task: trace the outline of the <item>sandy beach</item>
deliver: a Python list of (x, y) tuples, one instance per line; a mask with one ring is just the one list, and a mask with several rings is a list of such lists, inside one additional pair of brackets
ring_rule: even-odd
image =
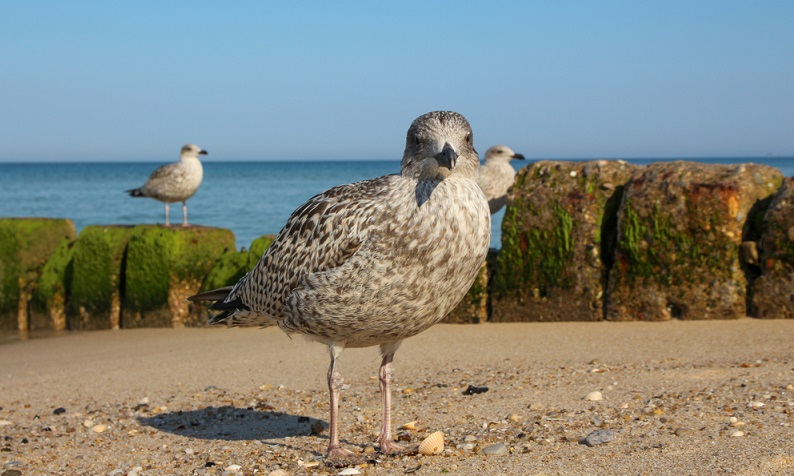
[[(417, 442), (438, 429), (445, 433), (446, 450), (439, 456), (371, 457), (378, 462), (355, 468), (362, 474), (508, 474), (649, 474), (794, 474), (794, 321), (745, 319), (736, 321), (439, 325), (405, 342), (396, 357), (394, 420), (399, 439)], [(90, 332), (0, 344), (0, 475), (119, 475), (264, 474), (281, 468), (288, 474), (339, 474), (322, 463), (327, 437), (328, 399), (325, 382), (328, 360), (326, 347), (270, 329), (152, 329)], [(340, 437), (354, 451), (371, 452), (380, 421), (376, 348), (345, 350), (340, 369), (345, 380)], [(589, 447), (583, 439), (597, 429), (614, 440)], [(469, 385), (489, 388), (484, 393), (464, 394)], [(401, 425), (415, 421), (415, 430), (400, 429)]]

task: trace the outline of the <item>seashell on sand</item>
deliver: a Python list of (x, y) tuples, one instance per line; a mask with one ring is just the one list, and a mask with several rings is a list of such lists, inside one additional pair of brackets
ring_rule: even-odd
[(411, 421), (401, 426), (402, 429), (409, 430), (416, 430), (418, 421)]
[(444, 449), (444, 435), (442, 431), (436, 431), (423, 440), (419, 445), (419, 453), (423, 455), (434, 455), (441, 454)]

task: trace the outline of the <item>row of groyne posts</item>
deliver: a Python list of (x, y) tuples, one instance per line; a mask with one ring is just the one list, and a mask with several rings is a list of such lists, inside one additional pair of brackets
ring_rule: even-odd
[[(712, 165), (689, 162), (660, 162), (641, 167), (621, 161), (540, 161), (523, 168), (517, 175), (502, 224), (502, 249), (492, 251), (467, 296), (445, 321), (458, 323), (535, 321), (666, 320), (675, 319), (794, 318), (794, 178), (785, 178), (777, 168), (756, 164)], [(206, 326), (207, 309), (185, 299), (199, 291), (230, 285), (252, 268), (274, 238), (266, 235), (254, 241), (247, 250), (236, 251), (233, 232), (220, 228), (101, 225), (87, 226), (77, 235), (71, 220), (51, 218), (0, 218), (0, 330), (21, 332), (158, 327)]]

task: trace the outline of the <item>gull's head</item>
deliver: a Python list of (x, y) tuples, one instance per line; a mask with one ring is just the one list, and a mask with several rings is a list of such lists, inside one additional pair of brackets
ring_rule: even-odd
[(460, 114), (449, 111), (435, 111), (423, 115), (414, 120), (407, 133), (405, 149), (401, 165), (402, 175), (425, 179), (435, 179), (442, 180), (448, 177), (475, 178), (479, 165), (478, 155), (473, 146), (473, 137), (472, 130), (467, 120)]
[(207, 155), (208, 153), (207, 151), (202, 149), (198, 146), (194, 144), (187, 144), (182, 147), (181, 152), (181, 158), (185, 159), (188, 158), (198, 158), (198, 155)]
[(485, 154), (485, 163), (493, 162), (498, 163), (510, 163), (508, 162), (515, 159), (522, 160), (526, 158), (521, 154), (516, 153), (511, 149), (504, 145), (495, 145), (487, 150)]

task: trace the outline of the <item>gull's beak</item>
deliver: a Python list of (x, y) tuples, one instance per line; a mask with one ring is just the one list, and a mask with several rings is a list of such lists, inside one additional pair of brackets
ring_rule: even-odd
[(205, 150), (201, 150), (197, 153), (199, 154), (202, 155), (206, 155), (209, 153)]
[(445, 143), (443, 148), (441, 152), (435, 156), (435, 157), (438, 162), (439, 166), (444, 167), (450, 170), (455, 167), (457, 160), (458, 156), (454, 149), (449, 143)]
[(511, 156), (511, 159), (525, 160), (525, 156), (519, 153), (515, 153), (515, 154)]

